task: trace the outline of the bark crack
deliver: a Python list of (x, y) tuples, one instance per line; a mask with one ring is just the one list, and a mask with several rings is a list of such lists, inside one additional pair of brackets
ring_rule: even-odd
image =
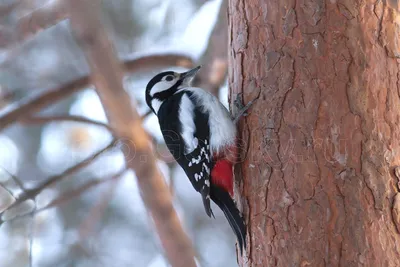
[(246, 11), (246, 1), (248, 0), (244, 0), (242, 1), (242, 5), (243, 9), (242, 10), (244, 18), (244, 29), (246, 32), (245, 44), (243, 48), (244, 49), (246, 49), (248, 46), (248, 42), (250, 34), (249, 29), (249, 22)]
[[(378, 25), (377, 29), (378, 33), (377, 40), (379, 44), (383, 47), (384, 47), (382, 38), (383, 20), (384, 14), (386, 7), (386, 1), (378, 0), (374, 3), (373, 11), (375, 15), (378, 20)], [(380, 7), (378, 7), (378, 5), (383, 5)], [(379, 12), (378, 9), (381, 9)], [(378, 14), (379, 13), (381, 14)]]

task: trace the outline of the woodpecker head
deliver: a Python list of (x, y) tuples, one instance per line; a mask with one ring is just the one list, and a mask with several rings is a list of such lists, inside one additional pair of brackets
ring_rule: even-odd
[(146, 103), (152, 110), (156, 115), (164, 100), (168, 99), (171, 96), (180, 89), (190, 87), (193, 79), (201, 66), (199, 66), (186, 72), (180, 73), (169, 71), (163, 72), (158, 74), (152, 78), (149, 82), (146, 87)]

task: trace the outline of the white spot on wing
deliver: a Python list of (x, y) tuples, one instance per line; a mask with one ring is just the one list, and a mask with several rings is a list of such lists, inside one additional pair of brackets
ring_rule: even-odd
[(191, 159), (191, 163), (199, 164), (201, 160), (201, 156), (200, 154), (197, 158), (193, 158)]
[(198, 140), (196, 137), (194, 138), (192, 143), (193, 147), (197, 147), (198, 145)]
[(196, 137), (197, 142), (193, 140), (195, 140), (194, 133), (196, 129), (194, 122), (194, 106), (192, 102), (189, 97), (185, 94), (184, 93), (181, 99), (179, 114), (179, 119), (182, 125), (182, 131), (181, 135), (185, 143), (186, 148), (184, 153), (187, 154), (191, 153), (191, 152), (197, 147), (198, 143), (198, 141)]
[(208, 175), (210, 174), (210, 170), (206, 164), (204, 163), (203, 162), (203, 167), (206, 171)]

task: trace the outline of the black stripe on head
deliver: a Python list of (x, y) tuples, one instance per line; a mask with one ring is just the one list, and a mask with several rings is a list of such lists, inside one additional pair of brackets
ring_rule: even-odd
[[(171, 71), (167, 71), (158, 74), (151, 79), (148, 83), (146, 87), (146, 102), (148, 106), (152, 109), (151, 102), (152, 98), (150, 94), (150, 92), (154, 85), (162, 80), (163, 77), (167, 75), (172, 75), (175, 73)], [(154, 113), (154, 110), (153, 111)]]
[(182, 80), (178, 80), (170, 89), (154, 94), (153, 98), (154, 98), (158, 99), (162, 101), (165, 100), (171, 96), (177, 91), (179, 86), (182, 84)]
[(168, 75), (172, 75), (176, 74), (172, 71), (167, 71), (158, 74), (151, 79), (148, 83), (146, 87), (146, 93), (150, 94), (151, 87), (152, 89), (154, 85), (162, 80), (162, 78)]
[(154, 99), (159, 99), (157, 100), (163, 101), (174, 94), (178, 89), (178, 87), (182, 84), (182, 80), (178, 80), (172, 87), (167, 90), (161, 92), (155, 93), (152, 97), (150, 93), (153, 87), (158, 83), (162, 81), (165, 76), (171, 75), (176, 76), (176, 73), (172, 71), (167, 71), (158, 74), (152, 78), (149, 82), (146, 87), (146, 102), (148, 106), (152, 109), (151, 101)]

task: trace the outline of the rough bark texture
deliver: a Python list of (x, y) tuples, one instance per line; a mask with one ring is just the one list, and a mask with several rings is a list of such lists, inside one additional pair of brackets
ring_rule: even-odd
[(244, 212), (249, 230), (246, 255), (238, 260), (242, 266), (400, 266), (400, 196), (395, 167), (400, 164), (400, 138), (399, 63), (400, 49), (398, 41), (400, 28), (399, 3), (395, 1), (357, 0), (230, 0), (229, 7), (230, 51), (230, 79), (231, 97), (243, 91), (245, 103), (259, 95), (248, 117), (242, 120), (240, 127), (242, 140), (248, 148), (244, 161), (235, 170), (237, 183), (238, 201)]

